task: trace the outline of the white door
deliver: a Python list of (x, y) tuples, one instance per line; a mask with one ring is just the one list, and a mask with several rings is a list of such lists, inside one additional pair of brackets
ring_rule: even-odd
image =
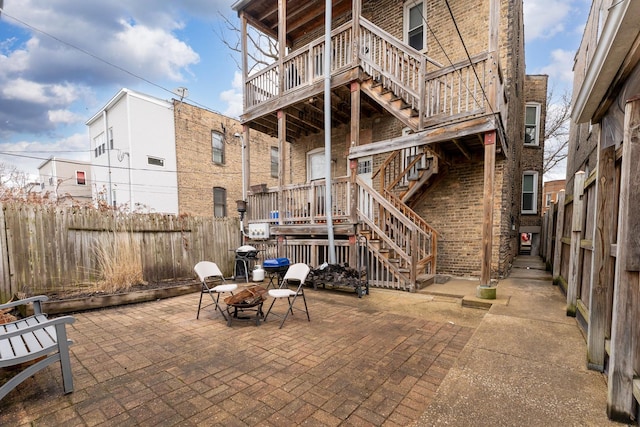
[[(360, 179), (366, 184), (372, 188), (372, 157), (370, 156), (368, 157), (363, 157), (358, 159), (357, 173)], [(372, 199), (367, 197), (361, 197), (364, 195), (360, 194), (359, 200), (358, 202), (360, 211), (365, 215), (370, 218), (373, 210), (372, 205), (373, 207)]]

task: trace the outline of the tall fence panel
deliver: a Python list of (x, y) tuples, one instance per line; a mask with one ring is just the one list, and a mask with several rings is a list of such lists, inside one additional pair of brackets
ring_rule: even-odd
[[(627, 100), (624, 113), (624, 140), (613, 145), (604, 145), (598, 127), (594, 126), (594, 133), (599, 139), (597, 150), (598, 159), (595, 169), (583, 183), (574, 178), (574, 186), (580, 185), (574, 196), (568, 195), (551, 212), (557, 209), (558, 215), (548, 217), (547, 221), (558, 222), (554, 244), (560, 249), (546, 254), (548, 263), (554, 265), (554, 281), (573, 291), (578, 310), (567, 313), (577, 317), (587, 339), (587, 367), (607, 373), (608, 393), (607, 411), (610, 418), (620, 420), (630, 420), (635, 416), (639, 398), (637, 392), (640, 388), (640, 311), (640, 240), (637, 232), (640, 228), (640, 217), (636, 214), (640, 208), (640, 176), (637, 165), (640, 161), (640, 97)], [(582, 193), (583, 215), (576, 215), (579, 205), (575, 197), (577, 193)], [(571, 251), (574, 241), (579, 230), (579, 251)], [(567, 306), (571, 305), (571, 295), (568, 291)], [(576, 225), (576, 217), (581, 223)]]
[(241, 239), (238, 220), (227, 218), (221, 219), (153, 214), (126, 214), (83, 207), (46, 206), (23, 203), (9, 203), (0, 206), (0, 227), (2, 231), (0, 244), (1, 266), (0, 300), (5, 301), (17, 292), (40, 293), (68, 291), (91, 286), (102, 279), (100, 251), (113, 246), (118, 237), (125, 236), (132, 247), (132, 261), (141, 264), (143, 281), (152, 282), (193, 278), (193, 265), (201, 260), (213, 260), (220, 266), (225, 275), (232, 275), (235, 256), (234, 249), (239, 246)]

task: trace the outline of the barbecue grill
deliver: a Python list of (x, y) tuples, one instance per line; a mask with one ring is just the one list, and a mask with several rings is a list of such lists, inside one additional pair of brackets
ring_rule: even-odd
[(248, 245), (244, 245), (239, 247), (235, 251), (236, 255), (235, 260), (235, 272), (234, 279), (236, 280), (240, 277), (244, 277), (248, 283), (249, 271), (250, 263), (255, 261), (257, 258), (259, 250), (252, 246)]
[[(268, 289), (272, 284), (275, 287), (279, 287), (282, 279), (289, 268), (290, 262), (289, 258), (277, 258), (275, 259), (271, 259), (265, 260), (263, 264), (263, 268), (268, 275), (270, 279), (269, 283), (267, 286)], [(277, 282), (275, 285), (272, 281), (277, 278)]]

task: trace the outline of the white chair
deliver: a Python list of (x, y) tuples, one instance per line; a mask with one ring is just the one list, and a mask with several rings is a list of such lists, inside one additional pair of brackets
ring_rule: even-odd
[[(202, 302), (203, 294), (210, 294), (216, 309), (220, 312), (225, 320), (227, 320), (227, 318), (219, 303), (220, 294), (228, 292), (232, 295), (239, 285), (235, 284), (226, 284), (224, 277), (220, 269), (215, 263), (208, 261), (201, 261), (196, 264), (194, 270), (201, 282), (202, 286), (200, 298), (197, 315), (197, 319), (199, 318), (199, 314)], [(212, 285), (207, 283), (207, 280), (213, 280), (218, 281), (221, 283), (213, 287)]]
[[(283, 315), (275, 314), (273, 315), (284, 317), (279, 327), (281, 329), (290, 312), (293, 316), (294, 303), (298, 297), (302, 297), (304, 304), (304, 310), (296, 308), (297, 310), (306, 312), (308, 321), (310, 321), (307, 305), (304, 293), (304, 283), (310, 271), (310, 267), (303, 263), (298, 263), (290, 266), (285, 275), (279, 288), (277, 289), (270, 289), (268, 292), (269, 296), (273, 298), (273, 300), (265, 316), (264, 321), (267, 319), (276, 300), (283, 298), (287, 298), (289, 305), (287, 312)], [(297, 285), (297, 289), (295, 291), (288, 288), (290, 283)]]

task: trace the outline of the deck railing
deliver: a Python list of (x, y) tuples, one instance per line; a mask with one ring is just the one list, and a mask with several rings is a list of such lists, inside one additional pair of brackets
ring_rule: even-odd
[[(247, 221), (251, 223), (264, 222), (275, 224), (312, 224), (326, 222), (326, 212), (325, 201), (326, 187), (325, 180), (317, 180), (307, 184), (285, 185), (280, 191), (276, 188), (269, 189), (265, 192), (248, 195)], [(348, 221), (350, 217), (350, 203), (351, 185), (348, 177), (339, 177), (334, 179), (331, 185), (332, 205), (332, 217), (334, 221), (339, 223)]]
[[(245, 83), (245, 108), (253, 107), (287, 93), (309, 85), (324, 77), (324, 55), (325, 45), (324, 38), (314, 40), (309, 44), (286, 55), (283, 61), (281, 71), (278, 62), (272, 64), (249, 77)], [(351, 23), (346, 23), (332, 31), (331, 40), (331, 70), (332, 74), (354, 65), (352, 52), (353, 38), (353, 31)], [(279, 76), (281, 72), (283, 76), (281, 88)]]
[[(332, 51), (331, 71), (333, 75), (351, 67), (360, 66), (362, 70), (390, 91), (407, 106), (419, 113), (419, 129), (440, 123), (458, 120), (480, 114), (504, 112), (502, 75), (494, 52), (485, 52), (446, 67), (427, 73), (426, 69), (428, 60), (426, 56), (395, 38), (366, 19), (359, 17), (360, 25), (354, 38), (353, 22), (348, 22), (333, 30), (331, 35)], [(318, 38), (304, 47), (288, 54), (284, 59), (281, 66), (277, 62), (247, 78), (245, 85), (245, 110), (312, 84), (324, 76), (324, 38)], [(488, 105), (488, 90), (495, 91), (495, 105)], [(353, 43), (358, 43), (358, 57), (354, 58)]]
[(424, 89), (424, 79), (426, 67), (426, 57), (416, 50), (398, 40), (364, 18), (360, 18), (360, 46), (359, 53), (360, 65), (366, 73), (376, 80), (381, 82), (385, 88), (390, 90), (412, 108), (421, 111)]

